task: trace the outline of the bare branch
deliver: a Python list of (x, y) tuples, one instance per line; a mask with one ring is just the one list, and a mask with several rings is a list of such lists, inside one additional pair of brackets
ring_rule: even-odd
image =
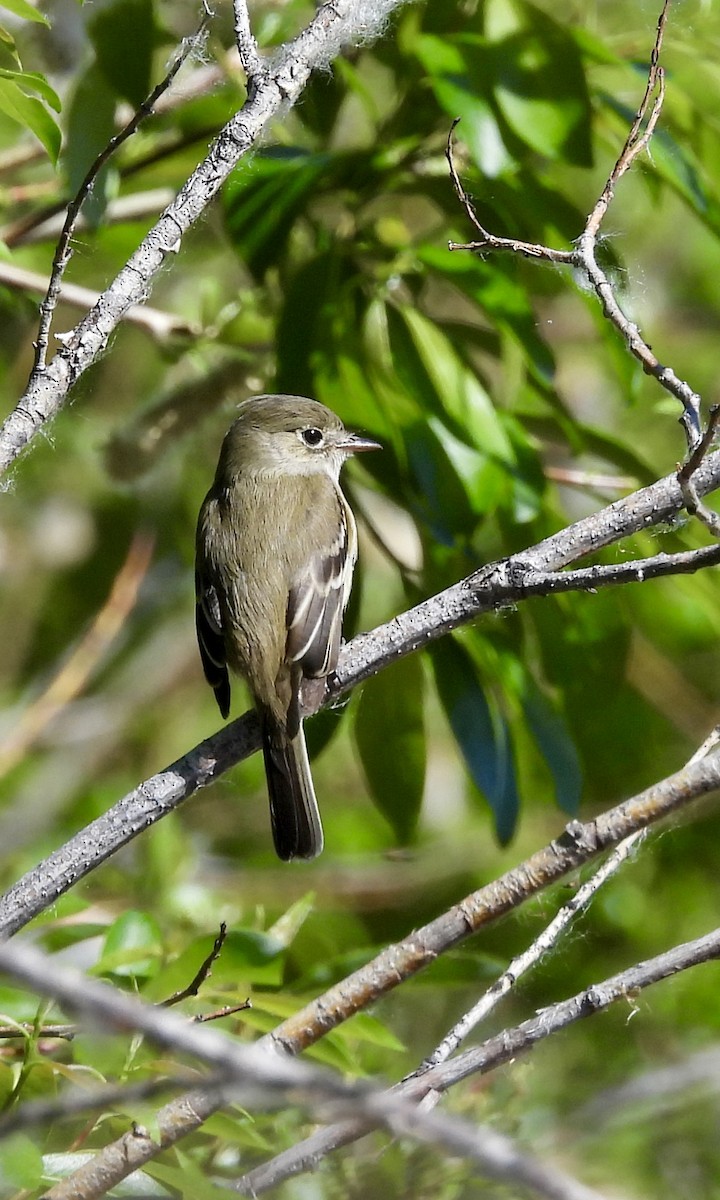
[[(550, 1200), (601, 1200), (598, 1193), (520, 1150), (510, 1139), (490, 1129), (475, 1127), (462, 1120), (423, 1112), (404, 1098), (361, 1083), (346, 1083), (341, 1077), (278, 1054), (266, 1043), (242, 1044), (210, 1029), (189, 1024), (170, 1010), (149, 1006), (79, 972), (65, 968), (29, 946), (14, 941), (0, 946), (0, 969), (22, 984), (79, 1012), (86, 1019), (115, 1031), (138, 1030), (162, 1048), (189, 1053), (226, 1079), (227, 1087), (219, 1090), (217, 1102), (265, 1102), (288, 1098), (309, 1106), (329, 1098), (394, 1133), (437, 1144), (450, 1152), (468, 1158), (485, 1174), (511, 1182)], [(128, 1156), (121, 1174), (110, 1177), (94, 1160), (45, 1193), (48, 1200), (71, 1196), (76, 1200), (104, 1194), (111, 1185), (130, 1174), (139, 1164)], [(136, 1142), (153, 1144), (147, 1131), (134, 1131)]]
[[(227, 936), (227, 923), (222, 922), (217, 936), (209, 953), (203, 961), (191, 982), (184, 988), (176, 992), (161, 1003), (161, 1007), (170, 1007), (191, 996), (197, 996), (200, 989), (211, 973), (212, 967), (220, 955)], [(235, 1006), (234, 1011), (238, 1011), (243, 1006)], [(227, 1015), (226, 1011), (221, 1015)]]
[(485, 993), (474, 1007), (461, 1018), (435, 1049), (409, 1078), (420, 1078), (433, 1067), (449, 1059), (478, 1024), (490, 1014), (501, 1000), (516, 984), (520, 978), (540, 962), (550, 951), (576, 918), (590, 903), (599, 889), (614, 875), (645, 836), (645, 831), (640, 831), (623, 840), (593, 874), (561, 909), (529, 948), (514, 958), (506, 969)]
[(321, 4), (309, 25), (291, 42), (280, 48), (256, 88), (252, 89), (245, 105), (226, 125), (203, 160), (87, 316), (63, 338), (62, 348), (46, 366), (34, 372), (21, 400), (0, 429), (0, 472), (6, 470), (64, 403), (71, 387), (103, 350), (111, 333), (130, 307), (145, 300), (152, 283), (169, 255), (177, 252), (185, 234), (200, 217), (238, 161), (251, 148), (268, 123), (281, 108), (296, 103), (313, 70), (327, 66), (343, 47), (360, 39), (367, 44), (380, 32), (386, 19), (405, 0), (375, 0), (367, 6), (359, 0), (338, 0)]
[[(151, 1098), (168, 1091), (197, 1085), (199, 1076), (196, 1071), (185, 1070), (159, 1078), (150, 1078), (135, 1084), (96, 1085), (85, 1088), (78, 1087), (63, 1092), (53, 1099), (29, 1101), (0, 1116), (0, 1140), (15, 1132), (93, 1111), (107, 1111), (113, 1107)], [(205, 1086), (216, 1086), (224, 1081), (224, 1076), (205, 1075), (202, 1080)]]
[[(664, 0), (653, 47), (644, 95), (623, 147), (598, 200), (589, 214), (583, 231), (573, 250), (559, 250), (539, 244), (495, 236), (482, 225), (461, 182), (453, 159), (452, 136), (458, 121), (453, 122), (448, 138), (446, 153), (453, 187), (469, 219), (481, 235), (479, 240), (463, 244), (450, 242), (450, 250), (466, 249), (479, 254), (494, 251), (508, 251), (525, 257), (569, 266), (585, 278), (598, 298), (604, 315), (622, 335), (630, 352), (641, 364), (645, 372), (653, 376), (663, 388), (680, 401), (683, 409), (681, 419), (691, 457), (702, 440), (701, 399), (686, 381), (680, 380), (670, 368), (662, 365), (634, 323), (624, 313), (611, 283), (596, 259), (597, 239), (602, 221), (614, 196), (614, 190), (618, 182), (640, 154), (648, 147), (659, 118), (664, 98), (664, 75), (659, 61), (669, 9), (669, 0)], [(720, 520), (700, 503), (690, 509), (716, 536), (720, 536)], [(690, 470), (683, 486), (688, 491)]]
[[(682, 771), (585, 825), (571, 821), (561, 837), (488, 886), (471, 895), (403, 941), (387, 948), (376, 958), (282, 1023), (266, 1041), (292, 1054), (299, 1053), (335, 1027), (437, 959), (438, 954), (457, 944), (606, 849), (720, 786), (720, 754), (714, 753), (686, 766)], [(200, 1126), (225, 1101), (218, 1093), (199, 1091), (170, 1102), (156, 1115), (161, 1135), (160, 1146), (151, 1139), (128, 1134), (104, 1149), (98, 1158), (113, 1180), (124, 1178), (128, 1171), (153, 1158), (160, 1148), (173, 1144)], [(49, 1194), (52, 1200), (77, 1200), (100, 1193), (56, 1190)], [(425, 1077), (435, 1089), (436, 1072), (445, 1070), (455, 1062), (430, 1070)], [(3, 964), (4, 947), (0, 946), (0, 970)]]
[[(720, 957), (720, 929), (710, 934), (679, 946), (585, 989), (574, 996), (540, 1011), (533, 1017), (517, 1026), (507, 1029), (479, 1046), (398, 1085), (392, 1092), (422, 1102), (429, 1092), (441, 1093), (465, 1079), (480, 1073), (485, 1074), (531, 1050), (541, 1041), (578, 1021), (603, 1010), (617, 1002), (631, 1002), (634, 995), (645, 988), (680, 972)], [(237, 1181), (236, 1189), (243, 1194), (257, 1196), (295, 1175), (312, 1168), (329, 1153), (366, 1135), (374, 1127), (367, 1119), (353, 1118), (322, 1129), (253, 1170)]]
[(155, 102), (169, 87), (188, 56), (197, 46), (204, 35), (208, 21), (207, 13), (203, 18), (195, 35), (187, 39), (165, 76), (140, 106), (123, 129), (111, 139), (91, 165), (82, 182), (75, 197), (68, 206), (63, 228), (55, 251), (48, 289), (45, 298), (40, 306), (40, 318), (35, 350), (35, 360), (29, 383), (30, 388), (45, 370), (51, 320), (59, 297), (62, 278), (71, 256), (71, 240), (79, 214), (103, 167), (119, 147), (134, 134), (143, 120), (152, 114)]
[[(195, 337), (201, 332), (199, 326), (178, 316), (150, 306), (133, 305), (123, 314), (123, 320), (136, 325), (160, 341), (165, 341), (172, 336)], [(48, 277), (0, 260), (0, 284), (19, 291), (45, 294), (49, 285)], [(86, 311), (98, 302), (100, 293), (77, 284), (61, 283), (58, 299), (69, 305)]]
[[(620, 154), (609, 176), (602, 193), (587, 220), (586, 229), (594, 239), (597, 235), (603, 218), (614, 196), (615, 186), (640, 154), (647, 148), (654, 132), (664, 102), (664, 73), (659, 64), (663, 40), (669, 12), (669, 0), (665, 0), (658, 20), (655, 40), (652, 51), (645, 92)], [(643, 131), (643, 122), (647, 121)]]
[(241, 65), (247, 77), (249, 85), (255, 86), (264, 69), (256, 41), (252, 33), (247, 4), (247, 0), (233, 0), (234, 19), (236, 43)]
[[(412, 1082), (422, 1079), (432, 1068), (446, 1062), (481, 1021), (487, 1017), (525, 974), (549, 952), (579, 913), (586, 908), (600, 887), (612, 877), (645, 835), (642, 831), (621, 842), (596, 872), (580, 887), (571, 900), (560, 909), (554, 918), (527, 950), (515, 957), (475, 1005), (460, 1019), (418, 1069), (393, 1089), (403, 1094)], [(366, 1135), (369, 1130), (367, 1122), (356, 1119), (335, 1123), (319, 1130), (250, 1172), (238, 1182), (238, 1190), (257, 1196), (291, 1177), (314, 1167), (330, 1153)], [(430, 1087), (421, 1098), (425, 1111), (440, 1099), (442, 1092)]]
[(694, 480), (695, 473), (712, 446), (720, 420), (720, 405), (715, 404), (710, 410), (707, 426), (702, 436), (685, 463), (678, 468), (678, 477), (686, 509), (692, 515), (697, 515), (716, 537), (720, 538), (720, 516), (705, 506), (698, 496)]

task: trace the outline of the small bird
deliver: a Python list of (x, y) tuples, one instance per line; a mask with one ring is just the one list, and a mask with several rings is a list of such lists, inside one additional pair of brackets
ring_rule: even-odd
[(223, 441), (215, 478), (199, 513), (196, 546), (196, 627), (203, 668), (224, 719), (230, 710), (229, 668), (247, 679), (260, 719), (274, 843), (280, 859), (313, 858), (323, 850), (323, 833), (308, 762), (300, 711), (300, 689), (303, 678), (324, 678), (336, 668), (340, 648), (342, 619), (349, 596), (357, 553), (356, 521), (338, 483), (341, 466), (351, 454), (382, 448), (376, 442), (347, 431), (338, 417), (322, 404), (304, 397), (263, 394), (244, 401)]

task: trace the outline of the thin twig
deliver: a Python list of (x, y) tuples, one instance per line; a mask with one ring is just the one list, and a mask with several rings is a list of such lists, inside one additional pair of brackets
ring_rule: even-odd
[(144, 1080), (135, 1084), (113, 1084), (90, 1087), (86, 1089), (77, 1088), (62, 1093), (53, 1099), (29, 1101), (0, 1116), (0, 1139), (16, 1132), (93, 1111), (106, 1111), (116, 1106), (124, 1107), (129, 1103), (154, 1097), (163, 1092), (196, 1086), (201, 1078), (205, 1086), (217, 1086), (223, 1082), (224, 1074), (199, 1076), (196, 1071), (180, 1070), (172, 1075)]
[[(624, 144), (598, 200), (587, 220), (586, 229), (594, 239), (597, 235), (603, 218), (613, 198), (615, 186), (639, 155), (647, 148), (654, 132), (664, 100), (664, 73), (659, 64), (663, 40), (669, 12), (669, 0), (665, 0), (658, 20), (656, 35), (651, 54), (645, 92)], [(651, 100), (657, 90), (649, 117), (643, 131)]]
[[(486, 1019), (503, 997), (513, 989), (522, 976), (539, 963), (555, 944), (583, 909), (587, 907), (601, 886), (609, 880), (626, 860), (635, 847), (647, 835), (642, 831), (632, 835), (619, 844), (597, 871), (579, 888), (527, 950), (516, 956), (480, 999), (453, 1027), (421, 1065), (392, 1089), (401, 1093), (407, 1092), (410, 1082), (420, 1080), (433, 1068), (447, 1061), (482, 1020)], [(328, 1154), (364, 1136), (368, 1131), (368, 1124), (356, 1120), (337, 1122), (316, 1131), (255, 1169), (238, 1181), (237, 1190), (256, 1195), (303, 1171), (316, 1167)], [(429, 1087), (422, 1097), (424, 1111), (435, 1105), (443, 1092)]]
[(629, 475), (614, 475), (596, 471), (589, 471), (577, 468), (549, 465), (544, 467), (543, 472), (546, 478), (564, 487), (571, 487), (596, 492), (622, 492), (632, 490), (638, 486), (638, 479)]
[(697, 493), (694, 481), (694, 475), (714, 442), (720, 420), (720, 404), (711, 407), (706, 428), (700, 440), (694, 448), (685, 463), (679, 466), (677, 474), (687, 511), (692, 515), (697, 515), (716, 537), (720, 538), (720, 516), (704, 505)]
[[(108, 1030), (140, 1032), (160, 1047), (192, 1055), (218, 1075), (225, 1074), (228, 1087), (219, 1089), (218, 1100), (255, 1101), (295, 1101), (311, 1107), (330, 1100), (343, 1105), (349, 1115), (364, 1116), (394, 1134), (437, 1144), (450, 1154), (460, 1154), (486, 1175), (514, 1184), (549, 1200), (600, 1200), (599, 1193), (521, 1150), (512, 1140), (490, 1129), (474, 1126), (460, 1118), (420, 1112), (415, 1104), (370, 1084), (345, 1082), (341, 1076), (280, 1055), (261, 1043), (245, 1044), (210, 1029), (189, 1025), (172, 1011), (147, 1005), (77, 971), (61, 966), (35, 948), (15, 940), (0, 946), (0, 969), (22, 984), (71, 1008)], [(105, 1194), (112, 1181), (97, 1169), (97, 1155), (84, 1174), (95, 1181), (94, 1193), (77, 1186), (82, 1170), (44, 1193), (48, 1199)], [(153, 1142), (149, 1132), (134, 1130), (137, 1143)], [(122, 1179), (137, 1166), (127, 1155)]]
[[(436, 959), (438, 955), (470, 936), (606, 849), (720, 786), (720, 754), (711, 754), (589, 823), (570, 822), (563, 836), (499, 879), (475, 893), (405, 939), (381, 952), (376, 958), (285, 1021), (265, 1041), (296, 1055), (355, 1013), (365, 1008)], [(157, 1115), (160, 1144), (150, 1138), (140, 1141), (127, 1135), (97, 1154), (95, 1171), (106, 1171), (114, 1182), (125, 1177), (128, 1171), (152, 1159), (159, 1151), (195, 1131), (225, 1100), (215, 1092), (197, 1092), (170, 1102)], [(69, 1200), (77, 1194), (69, 1188), (51, 1193), (51, 1200)], [(435, 1074), (428, 1072), (429, 1086), (434, 1087)], [(454, 1062), (432, 1070), (444, 1071)]]
[[(133, 305), (123, 315), (123, 320), (141, 328), (161, 342), (167, 341), (171, 337), (197, 337), (200, 332), (200, 326), (183, 318), (150, 306)], [(0, 284), (18, 291), (46, 294), (49, 283), (48, 276), (0, 260)], [(71, 306), (85, 311), (97, 302), (100, 294), (96, 291), (76, 284), (61, 282), (58, 299)]]
[(576, 918), (591, 902), (598, 890), (615, 874), (646, 835), (646, 831), (638, 831), (622, 841), (586, 882), (580, 886), (571, 899), (566, 902), (542, 932), (527, 949), (513, 959), (505, 970), (480, 999), (453, 1027), (434, 1050), (408, 1078), (419, 1078), (433, 1067), (449, 1059), (478, 1024), (491, 1013), (503, 997), (511, 991), (521, 977), (538, 964), (545, 957)]
[[(691, 477), (701, 462), (711, 440), (702, 432), (701, 399), (686, 381), (679, 379), (672, 369), (661, 364), (635, 324), (624, 313), (609, 278), (596, 259), (597, 239), (602, 221), (613, 198), (616, 185), (640, 154), (647, 149), (656, 127), (664, 100), (664, 73), (659, 61), (669, 10), (669, 0), (664, 0), (650, 59), (645, 92), (622, 149), (611, 171), (601, 194), (587, 218), (584, 229), (573, 250), (559, 250), (543, 245), (494, 235), (481, 223), (461, 182), (454, 161), (452, 139), (457, 120), (453, 123), (448, 136), (446, 152), (452, 184), (466, 215), (481, 235), (479, 240), (468, 243), (448, 243), (451, 250), (468, 250), (480, 254), (493, 251), (508, 251), (525, 257), (568, 266), (585, 277), (599, 300), (604, 315), (622, 335), (630, 352), (641, 364), (645, 372), (651, 376), (682, 405), (681, 423), (685, 432), (689, 455), (680, 482), (688, 501), (688, 511), (697, 516), (716, 537), (720, 537), (720, 518), (694, 498)], [(701, 445), (705, 449), (698, 455)]]
[(250, 22), (247, 4), (247, 0), (233, 0), (234, 22), (236, 43), (241, 65), (246, 75), (249, 88), (256, 86), (259, 77), (263, 72), (263, 66), (256, 40), (252, 32)]
[[(541, 1010), (533, 1017), (517, 1026), (505, 1030), (480, 1045), (430, 1069), (421, 1077), (412, 1077), (395, 1087), (391, 1093), (413, 1099), (423, 1113), (426, 1095), (443, 1093), (464, 1080), (478, 1074), (485, 1074), (531, 1050), (540, 1042), (582, 1019), (602, 1011), (618, 1002), (631, 1002), (636, 993), (675, 974), (720, 957), (720, 929), (676, 947), (591, 986), (571, 997)], [(239, 1193), (255, 1197), (295, 1175), (314, 1168), (329, 1153), (361, 1138), (373, 1128), (373, 1122), (355, 1116), (322, 1129), (243, 1176), (234, 1186)]]
[(222, 922), (217, 936), (209, 953), (205, 958), (191, 982), (184, 988), (174, 993), (168, 998), (161, 1002), (160, 1007), (171, 1007), (187, 998), (197, 996), (200, 989), (211, 973), (212, 967), (220, 955), (227, 936), (227, 923)]
[(30, 1036), (40, 1039), (55, 1039), (72, 1041), (77, 1033), (77, 1026), (70, 1024), (42, 1024), (37, 1027), (34, 1023), (24, 1022), (19, 1022), (14, 1025), (0, 1026), (0, 1039), (5, 1040), (25, 1039)]
[(243, 1012), (251, 1010), (253, 1006), (251, 1001), (248, 997), (246, 1000), (237, 1004), (225, 1006), (222, 1008), (209, 1013), (201, 1013), (194, 1016), (193, 1020), (197, 1023), (201, 1024), (211, 1022), (231, 1016)]
[(188, 56), (196, 49), (204, 34), (208, 24), (209, 14), (207, 8), (196, 33), (186, 40), (165, 76), (142, 103), (122, 130), (113, 136), (91, 165), (86, 174), (75, 196), (68, 206), (66, 218), (54, 255), (49, 284), (46, 295), (40, 306), (40, 315), (31, 380), (45, 370), (51, 320), (59, 297), (62, 277), (72, 255), (71, 240), (79, 214), (101, 170), (118, 148), (135, 133), (142, 121), (152, 114), (155, 102), (169, 87)]

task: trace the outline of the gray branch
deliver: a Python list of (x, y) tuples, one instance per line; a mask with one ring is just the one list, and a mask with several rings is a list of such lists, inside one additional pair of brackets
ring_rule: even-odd
[[(418, 1103), (430, 1094), (445, 1092), (463, 1080), (477, 1074), (486, 1074), (522, 1054), (530, 1052), (540, 1041), (561, 1031), (577, 1021), (601, 1011), (620, 1001), (631, 1003), (636, 992), (692, 967), (717, 959), (720, 955), (720, 929), (709, 934), (676, 947), (583, 990), (574, 996), (550, 1006), (519, 1025), (505, 1030), (480, 1045), (399, 1084), (393, 1091)], [(328, 1154), (365, 1136), (374, 1127), (366, 1120), (353, 1118), (322, 1128), (245, 1175), (234, 1185), (239, 1193), (256, 1197), (296, 1175), (315, 1168)]]
[[(0, 947), (0, 970), (33, 991), (52, 997), (97, 1027), (118, 1032), (139, 1031), (161, 1048), (190, 1055), (224, 1077), (225, 1103), (275, 1104), (291, 1100), (310, 1107), (329, 1099), (342, 1105), (349, 1115), (361, 1115), (397, 1135), (437, 1144), (449, 1153), (464, 1156), (486, 1175), (511, 1182), (550, 1200), (601, 1200), (600, 1194), (521, 1150), (511, 1139), (493, 1130), (474, 1126), (460, 1119), (423, 1112), (413, 1102), (364, 1083), (347, 1083), (337, 1075), (277, 1053), (267, 1042), (246, 1044), (230, 1039), (222, 1033), (189, 1023), (180, 1014), (144, 1003), (56, 962), (36, 949), (14, 941)], [(92, 1160), (73, 1180), (72, 1197), (104, 1194), (110, 1183)], [(63, 1182), (45, 1194), (58, 1199), (66, 1190)], [(94, 1176), (95, 1192), (83, 1187), (83, 1170), (89, 1184)], [(135, 1130), (137, 1143), (148, 1139), (147, 1132)], [(121, 1179), (133, 1170), (133, 1162), (127, 1161)]]

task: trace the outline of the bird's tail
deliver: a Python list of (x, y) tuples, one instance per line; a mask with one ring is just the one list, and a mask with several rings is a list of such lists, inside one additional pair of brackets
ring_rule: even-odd
[(297, 858), (311, 859), (320, 854), (323, 848), (323, 831), (312, 780), (303, 731), (301, 722), (294, 737), (290, 737), (287, 728), (276, 720), (269, 711), (261, 713), (264, 758), (270, 805), (271, 822), (275, 848), (280, 859), (287, 861)]

